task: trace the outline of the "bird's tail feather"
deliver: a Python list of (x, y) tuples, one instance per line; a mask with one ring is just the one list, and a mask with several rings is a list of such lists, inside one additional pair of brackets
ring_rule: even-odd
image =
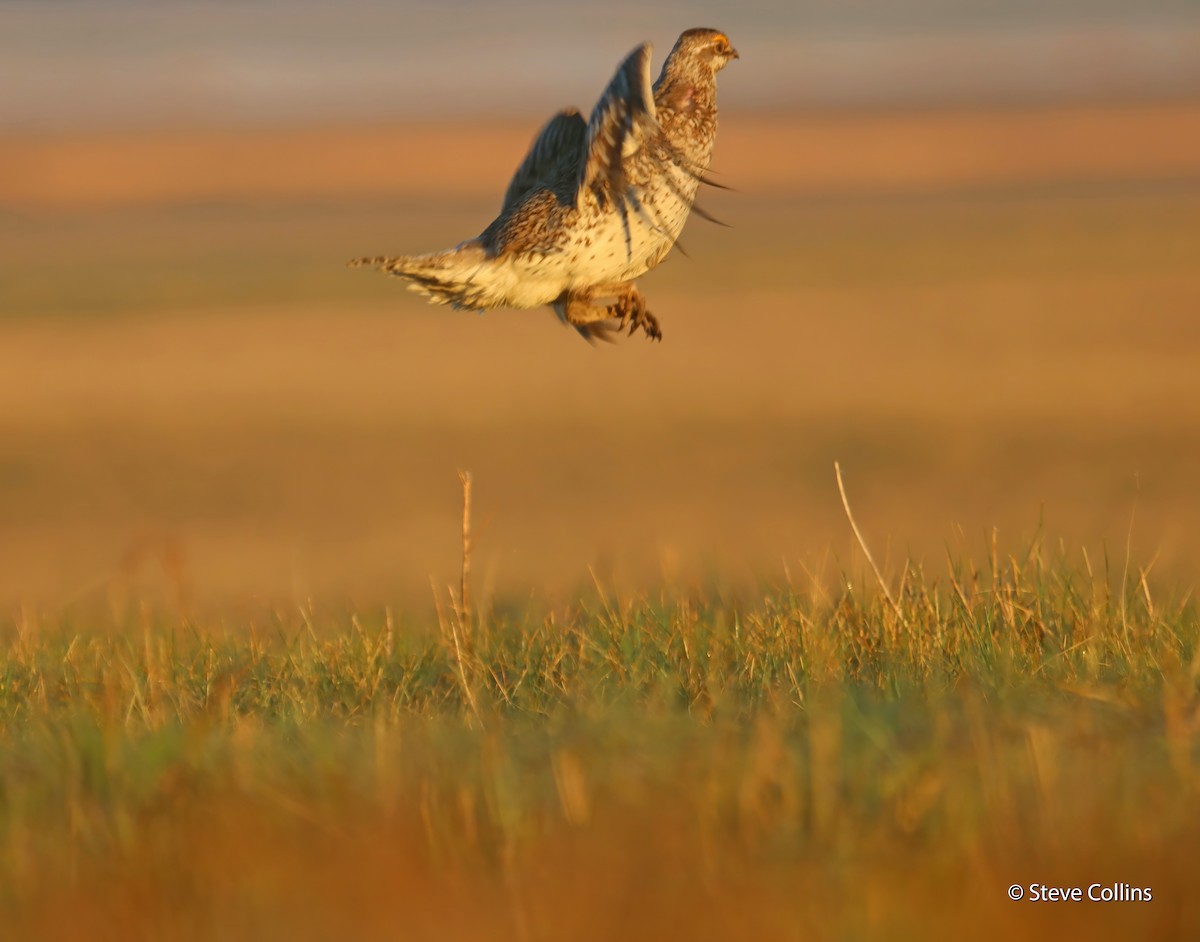
[(408, 281), (409, 289), (425, 296), (435, 303), (452, 305), (457, 308), (477, 310), (489, 307), (486, 279), (478, 279), (479, 274), (488, 261), (482, 248), (477, 242), (471, 241), (447, 251), (414, 256), (378, 256), (355, 258), (348, 263), (350, 267), (373, 267)]
[(393, 264), (402, 260), (405, 257), (399, 256), (372, 256), (370, 257), (360, 257), (351, 260), (347, 263), (348, 267), (356, 268), (361, 267), (374, 267), (386, 270)]

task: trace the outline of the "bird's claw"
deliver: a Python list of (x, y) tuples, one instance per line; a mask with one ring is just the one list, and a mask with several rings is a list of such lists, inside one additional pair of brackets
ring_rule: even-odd
[(626, 331), (630, 337), (640, 328), (651, 341), (661, 341), (662, 333), (657, 319), (645, 307), (640, 294), (632, 293), (621, 298), (620, 302), (612, 309), (614, 314), (621, 319), (617, 331)]
[(647, 311), (642, 311), (642, 315), (640, 325), (636, 324), (631, 329), (631, 334), (636, 326), (641, 326), (642, 330), (651, 341), (661, 341), (662, 337), (662, 332), (660, 327), (656, 318)]

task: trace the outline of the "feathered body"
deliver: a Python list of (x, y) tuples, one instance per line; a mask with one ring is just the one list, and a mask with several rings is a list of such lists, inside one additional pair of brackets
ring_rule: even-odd
[(625, 327), (643, 329), (653, 340), (662, 337), (656, 320), (648, 311), (632, 282), (659, 263), (675, 243), (693, 207), (696, 191), (709, 165), (716, 131), (716, 73), (738, 55), (723, 32), (694, 28), (681, 34), (653, 86), (650, 82), (650, 43), (641, 44), (624, 60), (587, 121), (572, 108), (556, 114), (539, 133), (509, 185), (498, 217), (477, 237), (446, 251), (422, 255), (357, 259), (351, 265), (373, 265), (409, 281), (409, 287), (437, 302), (467, 309), (553, 307), (559, 317), (591, 341)]

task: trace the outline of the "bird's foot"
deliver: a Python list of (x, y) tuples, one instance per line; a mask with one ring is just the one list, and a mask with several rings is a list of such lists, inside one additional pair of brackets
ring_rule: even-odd
[(627, 330), (630, 336), (640, 328), (651, 341), (661, 341), (662, 332), (657, 319), (646, 307), (644, 299), (638, 290), (634, 289), (621, 296), (617, 304), (610, 307), (610, 312), (621, 321), (617, 330)]

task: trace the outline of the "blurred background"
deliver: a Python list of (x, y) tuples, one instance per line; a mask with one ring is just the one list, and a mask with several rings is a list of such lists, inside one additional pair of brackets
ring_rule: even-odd
[[(1200, 544), (1200, 10), (1193, 2), (969, 0), (630, 4), (610, 3), (0, 2), (0, 602), (60, 608), (141, 597), (188, 605), (286, 604), (314, 597), (336, 604), (424, 606), (459, 566), (459, 468), (475, 474), (477, 573), (486, 591), (508, 598), (570, 593), (593, 583), (648, 589), (669, 582), (804, 582), (860, 567), (832, 474), (839, 460), (857, 520), (889, 576), (909, 557), (937, 570), (949, 555), (985, 563), (991, 551), (1063, 553), (1085, 568), (1151, 567), (1150, 584), (1193, 585)], [(478, 233), (494, 216), (506, 183), (543, 119), (567, 104), (590, 108), (625, 52), (650, 38), (659, 63), (683, 28), (724, 28), (743, 57), (721, 74), (716, 178), (735, 189), (702, 193), (702, 204), (732, 229), (693, 220), (675, 254), (641, 282), (666, 337), (593, 350), (544, 311), (455, 312), (429, 306), (389, 278), (343, 267), (353, 255), (437, 250)]]

